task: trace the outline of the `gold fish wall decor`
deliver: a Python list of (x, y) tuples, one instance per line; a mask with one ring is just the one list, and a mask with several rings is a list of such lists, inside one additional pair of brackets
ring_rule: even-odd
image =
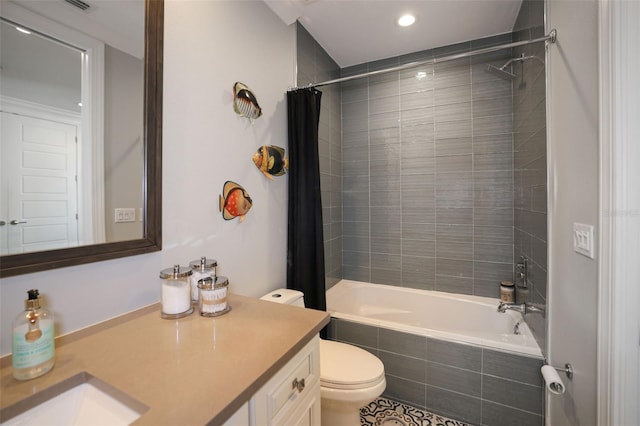
[(264, 175), (273, 181), (273, 176), (282, 176), (288, 168), (288, 159), (285, 155), (285, 149), (280, 147), (269, 145), (265, 145), (260, 147), (253, 156), (253, 162)]
[(236, 113), (241, 116), (246, 117), (253, 121), (262, 115), (262, 110), (258, 103), (257, 99), (253, 92), (244, 84), (240, 82), (236, 82), (233, 87), (233, 91), (234, 95), (233, 100), (233, 108)]
[(247, 212), (252, 208), (252, 199), (242, 186), (232, 181), (226, 181), (223, 187), (222, 195), (219, 196), (219, 209), (222, 213), (223, 218), (226, 220), (231, 220), (237, 217), (240, 217), (240, 222), (244, 222)]

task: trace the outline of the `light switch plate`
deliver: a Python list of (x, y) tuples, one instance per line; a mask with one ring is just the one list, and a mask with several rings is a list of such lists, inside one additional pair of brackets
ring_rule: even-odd
[(115, 223), (131, 222), (135, 222), (135, 208), (116, 208), (115, 210), (114, 219)]
[(577, 223), (573, 223), (573, 243), (574, 251), (578, 253), (588, 257), (594, 260), (594, 226), (585, 224)]

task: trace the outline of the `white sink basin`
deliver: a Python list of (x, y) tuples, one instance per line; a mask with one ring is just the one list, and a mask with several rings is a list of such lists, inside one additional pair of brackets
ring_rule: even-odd
[(102, 381), (87, 373), (82, 373), (42, 391), (13, 406), (4, 409), (0, 418), (9, 420), (1, 422), (0, 426), (11, 425), (77, 425), (108, 426), (129, 425), (143, 414), (148, 408), (137, 401)]

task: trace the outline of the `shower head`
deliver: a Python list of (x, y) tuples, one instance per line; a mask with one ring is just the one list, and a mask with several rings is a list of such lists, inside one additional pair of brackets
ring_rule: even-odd
[(506, 66), (510, 65), (509, 64), (509, 63), (499, 68), (493, 65), (487, 65), (486, 70), (487, 71), (491, 73), (504, 80), (510, 81), (516, 78), (516, 75), (510, 72), (505, 70)]
[(497, 67), (493, 65), (487, 64), (486, 71), (491, 73), (497, 76), (502, 79), (509, 81), (514, 80), (517, 76), (511, 72), (505, 69), (514, 62), (524, 63), (524, 61), (531, 59), (535, 59), (544, 65), (544, 61), (538, 57), (533, 55), (527, 57), (523, 52), (520, 57), (510, 59), (503, 65), (501, 67)]

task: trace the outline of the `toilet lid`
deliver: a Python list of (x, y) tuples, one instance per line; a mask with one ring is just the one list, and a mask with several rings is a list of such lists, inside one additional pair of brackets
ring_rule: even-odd
[(346, 386), (350, 388), (367, 387), (376, 383), (384, 378), (384, 367), (381, 361), (376, 357), (370, 353), (355, 346), (333, 341), (320, 340), (320, 381), (323, 386), (344, 388)]

